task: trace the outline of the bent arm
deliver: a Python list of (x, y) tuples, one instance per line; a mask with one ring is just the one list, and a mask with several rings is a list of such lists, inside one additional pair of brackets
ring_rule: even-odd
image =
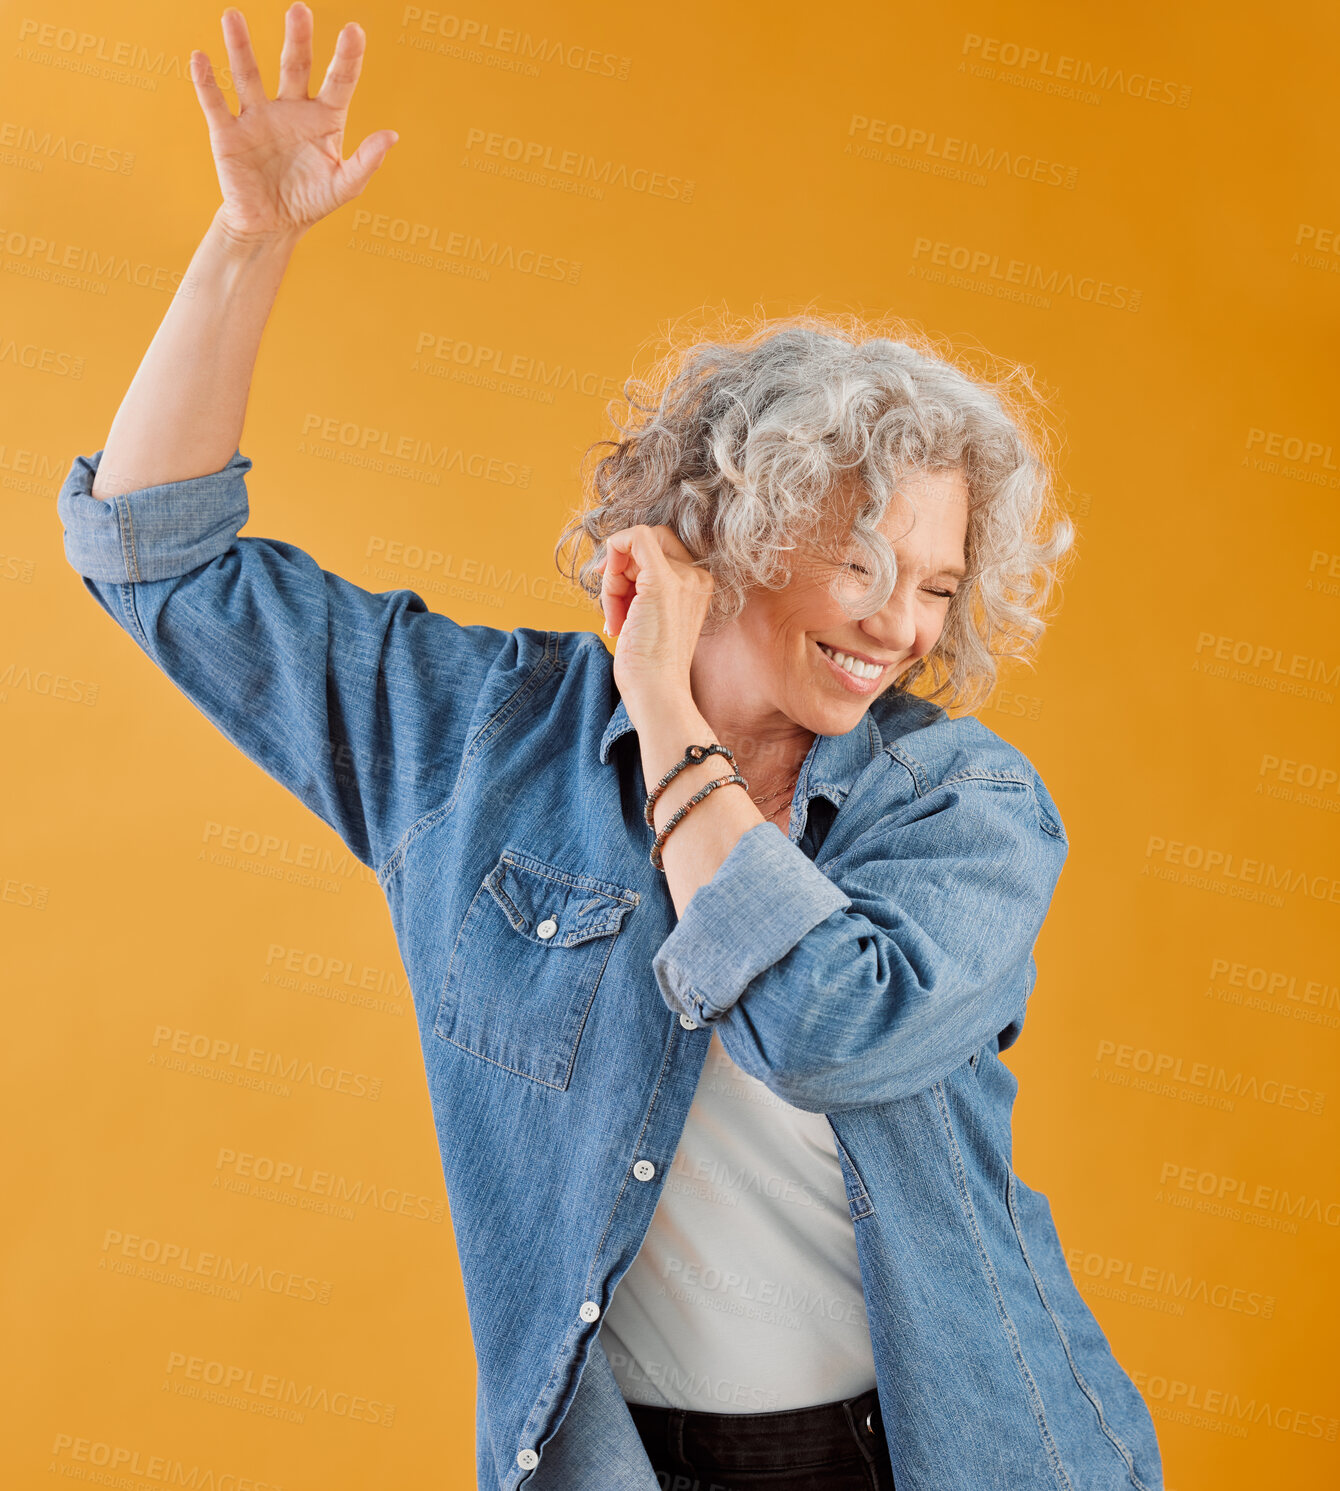
[(719, 1028), (723, 1045), (737, 1064), (795, 1107), (823, 1113), (893, 1101), (926, 1088), (954, 1070), (1022, 1013), (1036, 969), (1031, 955), (1069, 848), (1063, 837), (1043, 827), (1032, 789), (1026, 783), (978, 778), (946, 783), (905, 803), (815, 863), (774, 825), (766, 822), (742, 835), (710, 881), (698, 889), (652, 963), (668, 1008)]
[(216, 212), (114, 418), (92, 489), (93, 496), (107, 501), (125, 493), (220, 472), (239, 448), (250, 387), (262, 334), (299, 232), (278, 233), (263, 240), (240, 241), (226, 231)]
[(237, 454), (216, 472), (98, 500), (91, 493), (102, 458), (78, 456), (57, 499), (67, 559), (99, 604), (188, 698), (231, 742), (334, 829), (362, 864), (379, 869), (418, 817), (448, 800), (471, 738), (537, 668), (553, 665), (553, 649), (543, 632), (462, 625), (432, 610), (410, 589), (372, 593), (324, 569), (304, 549), (279, 540), (239, 535), (248, 520), (247, 457)]

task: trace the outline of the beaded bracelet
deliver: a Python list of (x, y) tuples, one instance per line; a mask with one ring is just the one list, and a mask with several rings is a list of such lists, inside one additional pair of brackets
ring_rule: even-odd
[(686, 749), (684, 757), (663, 776), (646, 800), (644, 815), (648, 827), (654, 827), (653, 809), (655, 804), (669, 783), (684, 769), (705, 759), (712, 754), (720, 754), (734, 766), (734, 754), (728, 747), (718, 743), (703, 745), (690, 744)]
[(719, 787), (733, 783), (741, 785), (747, 790), (749, 785), (745, 778), (737, 772), (728, 776), (715, 778), (685, 802), (669, 819), (657, 835), (650, 853), (650, 859), (653, 866), (659, 870), (663, 870), (661, 850), (670, 833), (695, 805)]

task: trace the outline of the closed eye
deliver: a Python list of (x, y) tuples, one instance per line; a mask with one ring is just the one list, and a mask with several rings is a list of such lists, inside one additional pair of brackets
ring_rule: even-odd
[[(951, 600), (957, 592), (953, 590), (936, 589), (932, 587), (927, 587), (928, 592), (938, 597)], [(844, 567), (863, 576), (867, 576), (871, 573), (867, 568), (855, 562), (847, 562)]]

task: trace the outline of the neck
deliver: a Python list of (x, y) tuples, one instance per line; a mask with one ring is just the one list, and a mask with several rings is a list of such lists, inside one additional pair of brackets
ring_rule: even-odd
[(729, 658), (719, 658), (710, 638), (701, 639), (691, 665), (691, 688), (696, 705), (718, 740), (734, 752), (737, 770), (749, 780), (751, 793), (756, 795), (794, 780), (815, 738), (815, 733), (768, 705), (760, 698), (756, 679), (729, 667)]

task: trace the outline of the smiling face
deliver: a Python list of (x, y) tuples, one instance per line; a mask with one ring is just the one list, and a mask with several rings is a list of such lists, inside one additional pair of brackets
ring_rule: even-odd
[[(909, 501), (895, 496), (880, 528), (897, 554), (898, 573), (894, 591), (884, 608), (859, 620), (848, 615), (828, 587), (842, 567), (806, 549), (794, 554), (791, 581), (781, 590), (754, 589), (739, 616), (700, 639), (692, 666), (692, 686), (709, 719), (723, 718), (750, 734), (779, 737), (796, 729), (822, 735), (841, 735), (853, 729), (873, 701), (934, 646), (942, 633), (951, 599), (964, 573), (969, 491), (960, 470), (918, 474), (904, 481), (902, 491), (915, 507), (915, 523)], [(853, 548), (849, 568), (853, 599), (867, 580)]]

